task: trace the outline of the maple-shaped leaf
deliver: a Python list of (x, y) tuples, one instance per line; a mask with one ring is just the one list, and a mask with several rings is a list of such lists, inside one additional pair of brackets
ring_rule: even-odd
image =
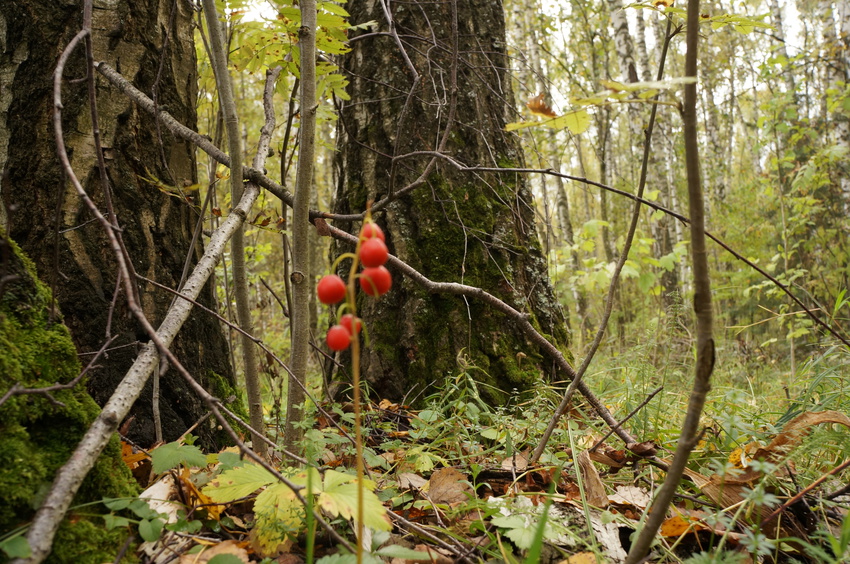
[(172, 442), (161, 446), (155, 449), (151, 455), (152, 465), (153, 471), (157, 474), (161, 473), (176, 467), (182, 464), (186, 466), (206, 466), (207, 462), (206, 456), (198, 447), (190, 445), (182, 445), (176, 442)]
[(276, 481), (276, 477), (262, 467), (255, 464), (246, 464), (222, 473), (215, 481), (203, 489), (203, 493), (213, 501), (219, 503), (227, 503), (251, 494), (258, 489)]
[[(333, 516), (341, 516), (347, 519), (355, 518), (357, 513), (358, 487), (356, 477), (331, 470), (327, 470), (325, 477), (323, 491), (319, 495), (317, 501), (322, 508)], [(373, 491), (376, 485), (373, 481), (364, 479), (361, 485), (364, 489), (363, 494), (363, 524), (372, 529), (390, 531), (392, 526), (383, 505)]]
[(260, 516), (267, 521), (283, 523), (295, 529), (301, 522), (298, 510), (303, 506), (297, 499), (293, 490), (284, 484), (280, 483), (270, 486), (258, 495), (254, 505), (254, 509), (259, 521)]
[(551, 107), (544, 100), (544, 94), (541, 93), (536, 96), (530, 98), (526, 105), (529, 110), (534, 114), (549, 118), (557, 117), (557, 115)]
[(498, 527), (506, 529), (504, 533), (518, 548), (525, 550), (531, 547), (535, 538), (536, 526), (527, 517), (519, 515), (513, 515), (505, 516), (504, 515), (491, 518), (491, 523)]

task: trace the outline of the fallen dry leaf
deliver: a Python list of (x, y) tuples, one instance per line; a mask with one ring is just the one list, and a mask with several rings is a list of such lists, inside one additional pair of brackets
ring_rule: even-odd
[(444, 503), (448, 504), (460, 502), (463, 502), (474, 496), (474, 492), (469, 484), (465, 475), (452, 468), (441, 468), (433, 472), (429, 481), (428, 494), (431, 501), (435, 503)]
[(595, 554), (591, 552), (582, 552), (570, 556), (570, 557), (565, 560), (559, 561), (558, 564), (597, 564), (597, 558)]
[(205, 564), (215, 556), (223, 554), (230, 554), (236, 557), (242, 562), (246, 564), (250, 563), (247, 551), (239, 545), (236, 541), (230, 540), (226, 540), (211, 547), (197, 554), (182, 554), (179, 560), (180, 564)]
[(592, 462), (587, 451), (583, 451), (576, 457), (576, 461), (581, 471), (585, 493), (589, 505), (601, 508), (607, 507), (608, 503), (608, 497), (605, 490), (605, 487), (598, 472)]
[(209, 497), (199, 490), (191, 479), (189, 468), (183, 467), (179, 475), (179, 482), (183, 489), (187, 502), (193, 507), (201, 506), (206, 512), (210, 519), (218, 520), (225, 506), (213, 503)]
[(515, 468), (518, 471), (525, 471), (528, 466), (528, 459), (521, 453), (515, 453), (515, 455), (504, 459), (501, 464), (501, 468), (504, 470), (511, 470)]
[(428, 481), (427, 479), (417, 474), (409, 472), (403, 472), (397, 476), (399, 487), (406, 489), (421, 489)]
[(646, 509), (651, 501), (651, 496), (647, 490), (633, 486), (617, 486), (616, 491), (608, 497), (609, 502), (621, 505), (626, 505), (641, 509)]

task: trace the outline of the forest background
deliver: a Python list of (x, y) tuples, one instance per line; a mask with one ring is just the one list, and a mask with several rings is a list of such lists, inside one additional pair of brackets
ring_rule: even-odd
[[(176, 439), (208, 413), (226, 408), (252, 425), (228, 439), (212, 418), (192, 430), (206, 451), (246, 438), (261, 457), (267, 454), (258, 429), (271, 440), (272, 452), (324, 457), (327, 437), (312, 427), (317, 405), (285, 376), (290, 369), (311, 398), (344, 402), (361, 373), (371, 397), (427, 409), (424, 422), (465, 425), (479, 442), (496, 444), (493, 456), (522, 452), (534, 462), (557, 463), (558, 452), (535, 453), (553, 412), (564, 412), (563, 385), (573, 379), (586, 399), (571, 415), (595, 411), (601, 416), (580, 444), (593, 446), (609, 424), (641, 409), (618, 433), (632, 453), (651, 441), (653, 454), (676, 445), (695, 367), (705, 363), (698, 324), (689, 312), (699, 280), (689, 259), (688, 192), (696, 181), (687, 170), (685, 7), (581, 1), (547, 5), (489, 2), (429, 12), (422, 24), (405, 4), (318, 4), (318, 22), (306, 22), (300, 6), (232, 2), (216, 6), (224, 26), (216, 62), (216, 35), (197, 5), (151, 1), (134, 8), (64, 6), (24, 22), (24, 15), (46, 10), (40, 3), (18, 0), (4, 4), (2, 109), (4, 268), (1, 287), (8, 317), (34, 310), (49, 329), (62, 313), (86, 370), (88, 393), (103, 407), (144, 358), (147, 365), (122, 413), (105, 408), (90, 431), (89, 469), (116, 429), (141, 447)], [(701, 6), (697, 144), (711, 282), (713, 381), (692, 472), (721, 473), (731, 453), (743, 460), (801, 413), (846, 413), (848, 242), (850, 199), (850, 6), (845, 2), (771, 2)], [(316, 282), (332, 270), (347, 277), (351, 263), (333, 261), (356, 247), (356, 234), (371, 204), (371, 216), (387, 233), (393, 289), (378, 301), (361, 295), (346, 306), (362, 316), (368, 338), (350, 354), (329, 352), (322, 336), (344, 310), (318, 303)], [(32, 352), (38, 366), (33, 381), (10, 370), (5, 424), (29, 444), (40, 444), (32, 431), (60, 413), (40, 387), (79, 380)], [(846, 431), (822, 428), (796, 456), (804, 485), (847, 460)], [(187, 291), (220, 316), (192, 313), (167, 362), (155, 366), (164, 346), (150, 330), (182, 303), (156, 284)], [(15, 494), (4, 525), (18, 539), (37, 493), (62, 461), (32, 462), (33, 484)], [(15, 265), (13, 240), (27, 253), (55, 298), (25, 298), (10, 288), (34, 272)], [(99, 111), (88, 115), (86, 57), (65, 48), (76, 41), (97, 59)], [(435, 440), (432, 454), (409, 454), (419, 472), (436, 463), (469, 465), (472, 454), (448, 455)], [(739, 551), (755, 555), (780, 549), (748, 529)], [(117, 228), (103, 230), (81, 193), (89, 193)], [(253, 159), (243, 190), (225, 166)], [(312, 32), (318, 49), (313, 76), (302, 62)], [(166, 115), (146, 116), (161, 110), (207, 137), (178, 133)], [(63, 125), (68, 133), (64, 172), (55, 155)], [(570, 426), (554, 417), (555, 432), (562, 445)], [(54, 100), (52, 72), (59, 56), (59, 95)], [(132, 77), (142, 92), (132, 92), (114, 71)], [(77, 423), (81, 434), (94, 417), (90, 407)], [(264, 97), (277, 112), (277, 127), (264, 109)], [(429, 50), (416, 47), (417, 38), (433, 36)], [(58, 477), (50, 495), (68, 494)], [(367, 44), (375, 37), (389, 40), (381, 50)], [(200, 267), (214, 282), (194, 281)], [(18, 452), (7, 463), (20, 474)], [(35, 542), (34, 559), (50, 550)], [(816, 424), (847, 422), (831, 415)], [(847, 483), (836, 470), (833, 485)]]

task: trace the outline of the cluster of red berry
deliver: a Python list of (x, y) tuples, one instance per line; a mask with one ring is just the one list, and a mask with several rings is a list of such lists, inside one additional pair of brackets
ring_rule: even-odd
[[(369, 296), (378, 297), (388, 292), (392, 284), (392, 279), (388, 270), (383, 266), (388, 258), (388, 250), (386, 246), (384, 233), (376, 224), (369, 222), (364, 225), (360, 233), (360, 241), (358, 257), (364, 268), (359, 276), (361, 289)], [(361, 321), (350, 314), (345, 314), (340, 319), (340, 323), (331, 327), (328, 331), (326, 341), (331, 350), (340, 351), (349, 347), (353, 333), (359, 334), (361, 327)], [(338, 276), (333, 274), (324, 276), (317, 285), (318, 299), (325, 304), (336, 304), (345, 299), (347, 291), (345, 282)]]

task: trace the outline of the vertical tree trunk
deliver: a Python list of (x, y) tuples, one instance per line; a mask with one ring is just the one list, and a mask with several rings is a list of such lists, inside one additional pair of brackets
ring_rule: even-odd
[[(116, 338), (87, 381), (90, 392), (99, 403), (105, 402), (134, 359), (141, 343), (148, 339), (126, 307), (123, 295), (115, 296), (117, 268), (104, 234), (61, 173), (50, 123), (52, 112), (52, 72), (59, 54), (81, 27), (83, 13), (78, 3), (54, 3), (41, 0), (9, 0), (0, 4), (6, 43), (0, 43), (0, 66), (5, 77), (0, 110), (5, 109), (6, 128), (0, 128), (0, 163), (3, 167), (2, 195), (9, 235), (33, 258), (41, 277), (52, 284), (61, 311), (84, 360), (103, 345), (108, 335)], [(200, 241), (191, 249), (192, 231), (198, 218), (196, 193), (188, 189), (197, 183), (193, 146), (176, 138), (107, 83), (98, 82), (99, 120), (115, 211), (136, 273), (172, 287), (177, 287), (188, 254), (194, 262), (201, 251)], [(156, 88), (159, 103), (190, 128), (195, 126), (196, 77), (190, 6), (169, 0), (120, 1), (94, 11), (94, 57), (118, 68), (136, 87), (149, 94)], [(78, 48), (66, 66), (63, 93), (63, 124), (72, 164), (89, 195), (102, 207), (103, 191), (97, 170), (85, 81), (73, 80), (86, 77), (84, 51)], [(194, 313), (173, 346), (174, 352), (199, 381), (225, 400), (235, 393), (223, 334), (217, 320), (203, 313)], [(165, 440), (173, 440), (205, 414), (205, 409), (176, 372), (168, 370), (161, 381), (161, 408)], [(135, 418), (129, 426), (129, 435), (146, 446), (154, 442), (150, 386), (134, 408)], [(138, 283), (141, 303), (152, 324), (157, 325), (174, 297), (143, 281)], [(216, 441), (211, 421), (194, 431), (211, 447)], [(213, 303), (212, 287), (206, 288), (202, 302)]]
[[(370, 201), (377, 201), (405, 187), (425, 170), (432, 155), (401, 157), (413, 151), (436, 151), (445, 138), (444, 153), (469, 166), (508, 167), (523, 166), (523, 158), (515, 136), (504, 131), (507, 102), (513, 99), (506, 71), (504, 17), (499, 0), (474, 0), (464, 3), (392, 3), (391, 25), (380, 4), (360, 2), (350, 5), (353, 24), (377, 19), (386, 33), (352, 38), (352, 51), (343, 60), (352, 100), (343, 106), (340, 118), (339, 184), (335, 211), (342, 213), (362, 212)], [(481, 287), (532, 316), (532, 322), (564, 348), (568, 342), (564, 321), (549, 284), (546, 261), (540, 249), (529, 190), (523, 177), (513, 174), (460, 172), (439, 158), (421, 186), (396, 198), (377, 219), (385, 229), (391, 251), (434, 280), (460, 282)], [(502, 403), (512, 388), (527, 389), (535, 383), (546, 364), (538, 350), (500, 316), (474, 300), (430, 295), (395, 273), (393, 289), (380, 299), (362, 298), (359, 306), (372, 340), (362, 353), (362, 372), (377, 394), (397, 398), (435, 391), (430, 386), (444, 375), (461, 371), (468, 361), (482, 370), (471, 373), (488, 385), (479, 389), (488, 400)], [(357, 226), (341, 225), (354, 231)]]
[[(817, 5), (818, 15), (822, 25), (823, 45), (824, 75), (824, 87), (837, 92), (843, 91), (850, 75), (850, 38), (844, 33), (850, 31), (850, 25), (846, 20), (850, 13), (847, 0), (839, 0), (833, 7), (833, 2), (822, 0)], [(830, 111), (825, 107), (823, 117), (832, 123), (828, 128), (830, 141), (836, 145), (850, 149), (850, 118), (842, 111)], [(843, 199), (845, 212), (850, 214), (850, 174), (845, 173), (839, 175), (838, 182), (840, 194)], [(841, 35), (837, 34), (836, 17), (844, 16), (844, 21), (838, 19)], [(834, 95), (824, 97), (824, 104), (834, 99)]]
[(795, 98), (796, 89), (796, 85), (792, 66), (786, 62), (789, 58), (786, 46), (783, 21), (782, 12), (782, 7), (777, 0), (770, 0), (769, 5), (772, 24), (774, 27), (773, 35), (777, 38), (778, 44), (775, 49), (777, 53), (786, 59), (782, 76), (788, 93)]

